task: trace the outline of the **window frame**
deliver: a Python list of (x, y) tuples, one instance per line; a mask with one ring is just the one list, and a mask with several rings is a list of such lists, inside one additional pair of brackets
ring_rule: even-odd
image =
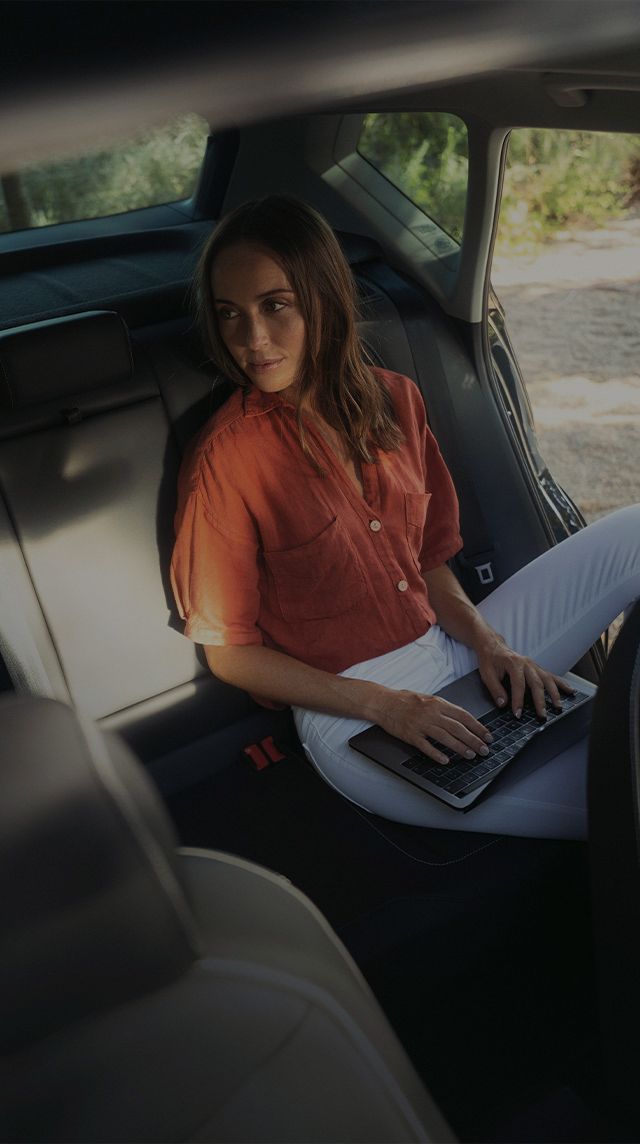
[(89, 218), (72, 220), (0, 233), (0, 255), (21, 250), (27, 250), (78, 241), (83, 242), (107, 235), (135, 233), (142, 231), (162, 229), (208, 218), (217, 218), (221, 210), (228, 183), (238, 149), (239, 133), (236, 128), (208, 134), (193, 192), (190, 197)]
[[(485, 286), (501, 180), (500, 163), (503, 140), (509, 129), (496, 127), (451, 104), (437, 106), (436, 100), (421, 105), (421, 111), (446, 111), (462, 120), (467, 126), (469, 150), (469, 176), (461, 246), (444, 258), (434, 252), (416, 229), (430, 220), (441, 235), (446, 233), (389, 180), (358, 152), (357, 148), (365, 113), (352, 113), (341, 116), (334, 138), (331, 161), (321, 172), (323, 180), (358, 213), (365, 216), (373, 234), (398, 265), (430, 291), (446, 312), (467, 322), (478, 323), (483, 320)], [(367, 112), (388, 110), (384, 106), (367, 108)]]
[[(434, 255), (441, 258), (445, 264), (457, 262), (462, 242), (457, 240), (438, 220), (423, 207), (414, 201), (404, 188), (383, 171), (379, 166), (359, 148), (365, 128), (364, 121), (358, 139), (357, 154), (367, 162), (407, 199), (411, 203), (430, 226), (426, 227), (423, 223), (409, 227), (415, 232), (421, 231), (420, 238)], [(457, 120), (466, 127), (468, 144), (468, 125), (459, 114), (438, 109), (429, 111), (420, 111), (419, 114), (437, 115), (446, 115)], [(396, 111), (367, 114), (400, 115), (405, 113)], [(468, 154), (467, 156), (467, 179), (465, 199), (465, 210), (468, 193)], [(464, 227), (464, 211), (462, 223)], [(429, 241), (433, 236), (433, 244)], [(438, 243), (442, 249), (438, 250)]]

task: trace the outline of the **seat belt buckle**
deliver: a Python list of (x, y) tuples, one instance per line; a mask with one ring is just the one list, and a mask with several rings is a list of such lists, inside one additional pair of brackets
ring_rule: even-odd
[(465, 556), (460, 552), (457, 557), (464, 568), (474, 570), (478, 579), (480, 584), (484, 587), (494, 584), (496, 581), (496, 576), (494, 566), (495, 550), (489, 549), (469, 556)]
[(258, 772), (267, 768), (267, 767), (280, 761), (286, 757), (275, 744), (272, 736), (268, 736), (257, 742), (251, 743), (244, 747), (241, 752), (241, 757), (244, 761), (248, 762), (252, 769)]
[(475, 569), (481, 584), (484, 585), (492, 584), (495, 578), (491, 561), (479, 565), (475, 565)]

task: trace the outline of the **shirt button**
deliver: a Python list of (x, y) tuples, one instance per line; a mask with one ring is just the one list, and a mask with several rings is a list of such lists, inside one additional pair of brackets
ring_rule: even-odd
[(376, 519), (371, 520), (369, 526), (371, 531), (375, 532), (379, 532), (381, 530), (382, 526), (380, 521)]
[(397, 584), (397, 590), (401, 592), (405, 592), (408, 588), (408, 582), (402, 578)]

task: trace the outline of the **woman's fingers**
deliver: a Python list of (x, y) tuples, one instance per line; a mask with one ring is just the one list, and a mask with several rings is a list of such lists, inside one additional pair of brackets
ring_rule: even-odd
[(388, 690), (376, 721), (386, 730), (440, 762), (448, 762), (448, 757), (438, 748), (445, 747), (468, 758), (473, 758), (478, 753), (487, 753), (487, 746), (492, 740), (491, 733), (466, 710), (436, 696), (421, 695), (407, 691)]
[[(478, 753), (485, 755), (489, 753), (488, 744), (493, 740), (490, 732), (467, 711), (441, 699), (428, 724), (422, 731), (422, 741), (419, 748), (425, 753), (441, 762), (449, 762), (448, 757), (437, 750), (440, 744), (468, 759), (474, 759)], [(435, 746), (429, 740), (435, 741)]]
[(450, 760), (449, 756), (441, 752), (436, 745), (427, 738), (424, 738), (415, 744), (422, 753), (436, 762), (440, 764), (448, 764)]
[(568, 694), (574, 693), (570, 685), (560, 678), (546, 671), (530, 660), (525, 666), (522, 673), (518, 672), (516, 684), (510, 671), (512, 698), (512, 709), (516, 717), (520, 717), (527, 688), (529, 689), (535, 710), (539, 718), (546, 719), (546, 694), (551, 701), (552, 705), (558, 708), (562, 707), (561, 689)]
[[(525, 687), (528, 685), (535, 710), (539, 718), (546, 718), (546, 710), (545, 687), (543, 680), (535, 664), (525, 668), (524, 677)], [(524, 693), (517, 709), (514, 703), (514, 711), (517, 717), (520, 717), (524, 700)]]
[(558, 687), (566, 693), (570, 695), (575, 695), (575, 689), (566, 681), (560, 677), (554, 676), (554, 679)]
[(482, 679), (498, 707), (506, 707), (508, 702), (516, 718), (521, 716), (528, 690), (538, 718), (546, 718), (546, 704), (545, 691), (554, 707), (562, 708), (561, 692), (571, 694), (573, 690), (565, 681), (545, 669), (528, 657), (520, 655), (504, 645), (492, 646), (478, 652), (478, 664)]
[(574, 695), (575, 691), (573, 687), (563, 679), (550, 673), (541, 673), (543, 678), (545, 688), (554, 707), (562, 709), (562, 697), (561, 692), (570, 695)]
[[(411, 691), (385, 689), (385, 700), (376, 722), (393, 735), (416, 747), (427, 756), (442, 764), (450, 760), (441, 748), (471, 760), (478, 754), (487, 755), (492, 741), (491, 733), (469, 712), (437, 696), (422, 695)], [(507, 653), (502, 662), (482, 663), (482, 677), (494, 698), (504, 697), (506, 704), (507, 692), (502, 681), (508, 678), (511, 695), (511, 707), (517, 718), (522, 714), (527, 688), (530, 692), (534, 707), (539, 717), (546, 718), (546, 693), (554, 706), (561, 707), (561, 691), (572, 693), (573, 689), (563, 680), (540, 667), (533, 661), (513, 653)]]
[(428, 735), (439, 744), (470, 759), (475, 757), (477, 753), (488, 753), (488, 748), (485, 742), (477, 736), (470, 733), (460, 724), (452, 720), (443, 720), (442, 724), (437, 725), (428, 731)]
[(507, 691), (502, 682), (503, 676), (492, 662), (485, 666), (483, 674), (483, 681), (497, 706), (502, 707), (506, 706), (509, 697)]
[(558, 686), (558, 682), (554, 676), (550, 674), (545, 674), (543, 678), (544, 686), (553, 706), (557, 708), (562, 706), (560, 691)]

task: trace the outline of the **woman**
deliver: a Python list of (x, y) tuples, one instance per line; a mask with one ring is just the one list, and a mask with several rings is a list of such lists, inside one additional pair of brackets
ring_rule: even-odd
[(470, 714), (433, 693), (477, 666), (497, 705), (511, 704), (517, 716), (528, 688), (539, 713), (543, 715), (545, 690), (557, 706), (568, 689), (559, 676), (573, 665), (619, 612), (640, 594), (640, 507), (621, 510), (566, 540), (511, 578), (475, 608), (446, 564), (461, 547), (456, 493), (425, 418), (424, 404), (413, 381), (367, 365), (355, 329), (355, 290), (350, 271), (329, 224), (308, 206), (285, 196), (273, 196), (240, 207), (219, 223), (202, 254), (198, 274), (201, 321), (214, 363), (238, 387), (192, 445), (181, 471), (171, 578), (186, 635), (203, 645), (211, 672), (269, 704), (290, 705), (307, 755), (327, 781), (360, 806), (398, 821), (449, 828), (556, 837), (583, 837), (586, 829), (585, 743), (579, 744), (530, 776), (519, 775), (516, 761), (497, 793), (463, 816), (352, 751), (347, 739), (372, 722), (442, 762), (446, 761), (435, 742), (473, 757), (488, 753), (490, 736)]

